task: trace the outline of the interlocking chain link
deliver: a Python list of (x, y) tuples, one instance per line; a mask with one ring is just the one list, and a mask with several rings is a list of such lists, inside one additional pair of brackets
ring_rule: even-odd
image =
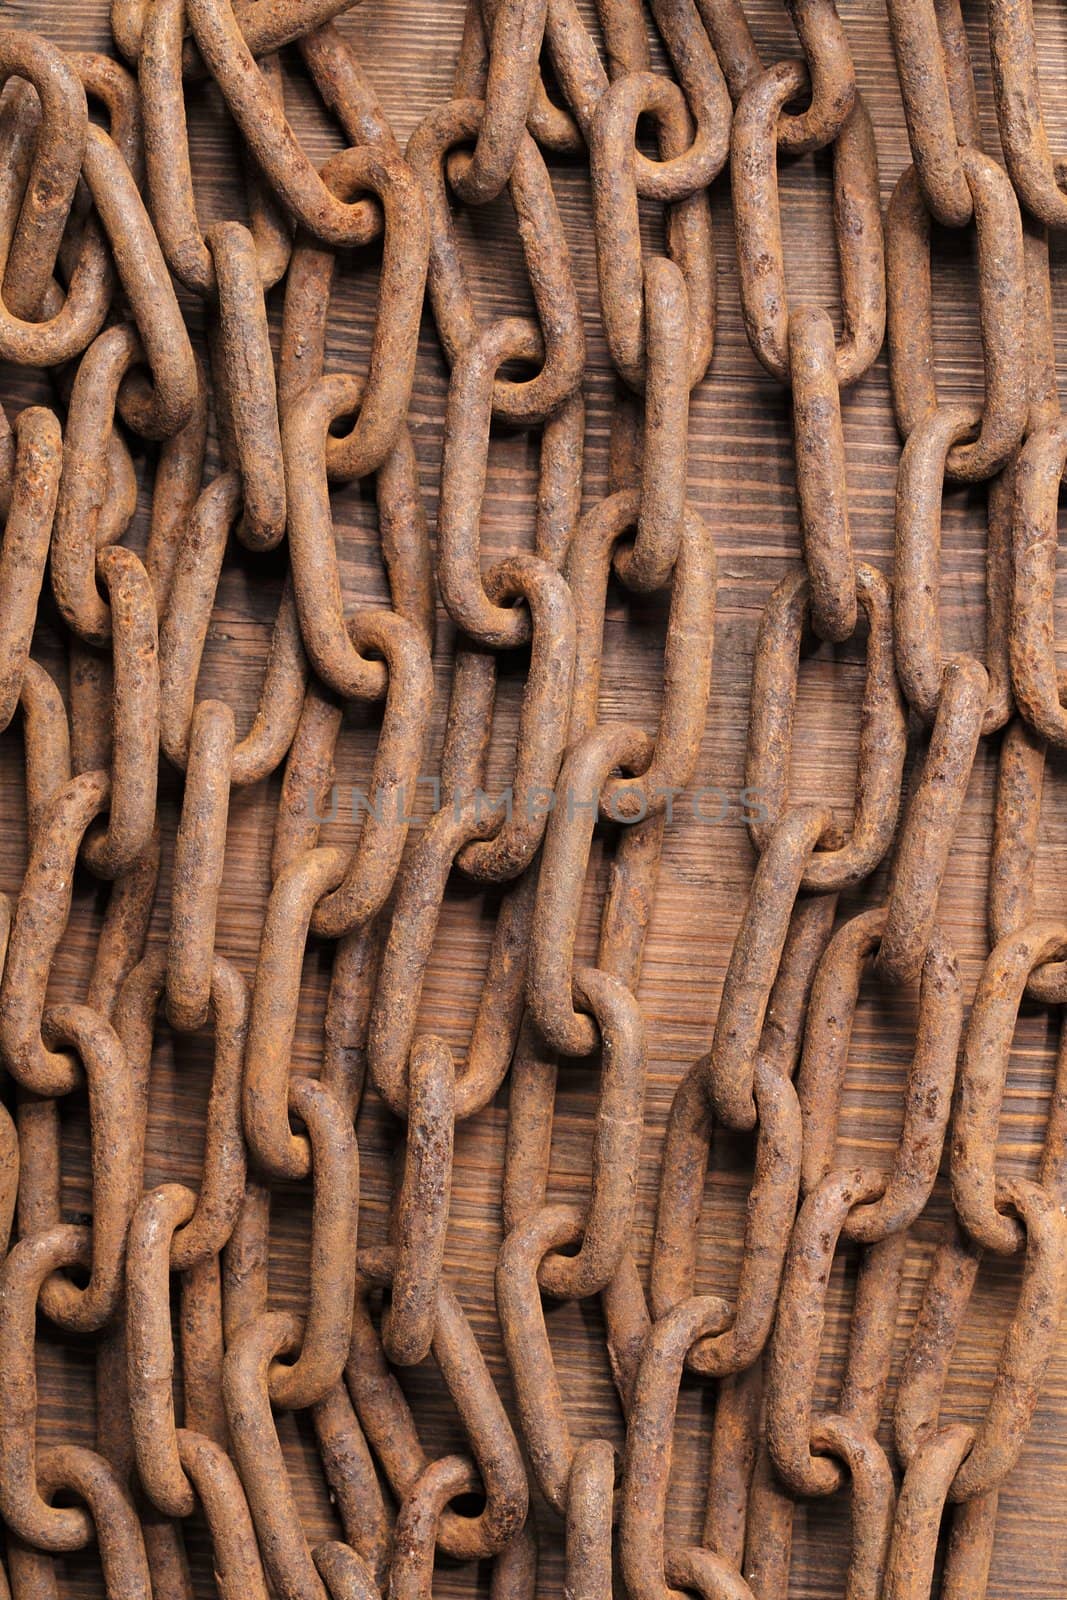
[[(565, 1592), (586, 1599), (786, 1600), (797, 1506), (849, 1494), (848, 1600), (928, 1598), (945, 1520), (944, 1600), (983, 1600), (998, 1506), (1039, 1402), (1067, 1294), (1067, 1046), (1061, 1037), (1036, 1176), (1009, 1174), (998, 1151), (1019, 1009), (1067, 1002), (1067, 924), (1038, 913), (1040, 817), (1049, 748), (1067, 745), (1055, 619), (1057, 497), (1066, 462), (1047, 230), (1067, 224), (1067, 200), (1045, 128), (1031, 0), (988, 0), (993, 100), (1005, 165), (985, 153), (967, 30), (957, 0), (886, 0), (913, 165), (897, 177), (883, 225), (875, 136), (834, 0), (786, 0), (800, 54), (768, 65), (737, 0), (468, 0), (450, 99), (423, 112), (403, 150), (339, 17), (353, 0), (111, 0), (117, 61), (0, 28), (0, 358), (53, 373), (55, 396), (0, 425), (0, 731), (22, 716), (27, 854), (19, 890), (0, 902), (0, 1503), (14, 1600), (55, 1591), (54, 1557), (97, 1543), (106, 1592), (130, 1600), (191, 1598), (184, 1530), (202, 1512), (223, 1600), (429, 1600), (438, 1558), (490, 1563), (496, 1600), (534, 1600), (538, 1531), (562, 1550)], [(718, 538), (690, 469), (693, 414), (718, 376), (713, 190), (732, 204), (742, 322), (756, 363), (790, 397), (800, 562), (777, 574), (755, 637), (745, 770), (753, 869), (703, 1056), (675, 1066), (648, 1261), (638, 1227), (650, 1032), (641, 976), (661, 868), (700, 768), (713, 682)], [(800, 662), (813, 635), (834, 677), (865, 650), (852, 814), (793, 798)], [(888, 386), (901, 437), (890, 573), (855, 548), (844, 390), (874, 384), (888, 328)], [(856, 1165), (842, 1130), (864, 984), (874, 984), (914, 1027), (891, 1148)], [(941, 892), (981, 741), (1000, 738), (984, 965), (970, 994)], [(972, 233), (984, 393), (979, 404), (942, 397), (931, 260), (934, 225)], [(805, 297), (785, 253), (779, 165), (822, 151), (830, 165), (841, 316)], [(507, 1370), (501, 1370), (450, 1250), (470, 1124), (501, 1129), (500, 1235), (478, 1218)], [(940, 622), (942, 500), (956, 483), (986, 505), (985, 648), (950, 652)], [(1015, 1262), (1016, 1300), (984, 1411), (942, 1421), (953, 1354), (984, 1258)], [(163, 1056), (203, 1048), (210, 1034), (195, 1178), (147, 1186)], [(95, 1352), (96, 1446), (38, 1441), (38, 1328)], [(751, 1153), (736, 1285), (706, 1293), (701, 1218), (719, 1130)], [(241, 145), (238, 215), (199, 221), (187, 114), (207, 78)], [(599, 1320), (620, 1416), (597, 1428), (556, 1365), (548, 1307), (562, 1301)], [(714, 1380), (703, 1532), (678, 1542), (670, 1476), (679, 1396)], [(232, 650), (218, 673), (215, 616), (236, 576), (277, 598), (249, 724)], [(470, 1025), (435, 1003), (455, 904), (475, 899), (492, 933)], [(656, 722), (614, 715), (618, 615), (640, 643), (663, 618)], [(506, 548), (488, 557), (505, 430), (536, 455), (536, 487)], [(419, 428), (425, 309), (447, 366), (431, 525)], [(336, 356), (330, 298), (342, 267), (377, 297), (363, 361)], [(86, 983), (73, 988), (64, 958), (78, 873), (97, 881), (101, 915)], [(605, 478), (586, 445), (591, 339), (603, 339), (614, 371)], [(346, 721), (374, 746), (354, 837), (335, 843)], [(503, 308), (493, 252), (468, 248), (479, 218), (511, 207), (521, 300)], [(239, 793), (271, 818), (267, 901), (228, 836)], [(320, 163), (293, 131), (294, 61), (345, 143)], [(340, 1536), (313, 1534), (288, 1438), (296, 1413)], [(90, 1201), (75, 1221), (64, 1208), (65, 1119), (87, 1133)], [(588, 173), (592, 237), (581, 251), (556, 190), (562, 159)], [(560, 1170), (552, 1132), (581, 1091), (590, 1135), (579, 1178)], [(432, 1364), (456, 1418), (446, 1454), (431, 1454), (423, 1370)], [(852, 1274), (848, 1339), (824, 1352), (835, 1261)], [(935, 1228), (912, 1327), (899, 1326), (905, 1266)], [(321, 1039), (307, 1041), (308, 959), (330, 965)], [(223, 914), (240, 872), (252, 958)], [(343, 531), (348, 487), (366, 503), (360, 533)], [(299, 1226), (300, 1288), (279, 1280)], [(581, 273), (595, 279), (599, 328), (588, 322)], [(908, 713), (924, 740), (908, 777)]]

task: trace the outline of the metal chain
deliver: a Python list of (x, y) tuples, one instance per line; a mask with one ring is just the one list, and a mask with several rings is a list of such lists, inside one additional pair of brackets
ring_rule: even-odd
[[(451, 98), (423, 116), (403, 151), (338, 17), (353, 0), (112, 0), (117, 61), (0, 29), (0, 358), (54, 375), (55, 406), (29, 405), (0, 430), (0, 731), (22, 714), (28, 844), (21, 886), (0, 907), (0, 1503), (14, 1600), (55, 1590), (52, 1557), (96, 1543), (109, 1596), (190, 1600), (185, 1525), (202, 1512), (223, 1600), (428, 1600), (437, 1560), (490, 1561), (496, 1600), (534, 1600), (538, 1524), (563, 1550), (566, 1593), (637, 1600), (786, 1600), (797, 1504), (849, 1493), (848, 1600), (928, 1598), (943, 1519), (949, 1521), (943, 1600), (984, 1597), (998, 1505), (1038, 1403), (1067, 1295), (1067, 1047), (1061, 1040), (1037, 1177), (1005, 1177), (997, 1146), (1019, 1006), (1067, 1002), (1067, 926), (1034, 913), (1046, 750), (1067, 744), (1053, 623), (1058, 489), (1066, 466), (1046, 229), (1067, 225), (1067, 202), (1044, 126), (1028, 0), (988, 0), (994, 106), (1007, 170), (986, 152), (958, 0), (886, 0), (912, 157), (882, 219), (875, 137), (834, 0), (786, 0), (801, 54), (766, 66), (738, 0), (596, 0), (594, 26), (573, 0), (468, 0)], [(716, 276), (710, 191), (728, 162), (743, 323), (756, 360), (789, 393), (801, 556), (770, 593), (755, 641), (745, 774), (754, 867), (704, 1056), (677, 1066), (649, 1261), (636, 1235), (650, 1022), (641, 997), (642, 962), (678, 801), (695, 780), (711, 698), (717, 575), (714, 535), (690, 482), (691, 411), (715, 376)], [(790, 799), (800, 663), (809, 634), (833, 651), (867, 636), (852, 816)], [(854, 1021), (866, 974), (915, 1019), (897, 1139), (884, 1164), (852, 1166), (838, 1148)], [(482, 1231), (508, 1370), (494, 1371), (448, 1250), (466, 1123), (504, 1109), (501, 1239)], [(901, 439), (890, 575), (854, 550), (842, 392), (874, 381), (887, 327), (889, 384)], [(969, 996), (939, 900), (980, 740), (1001, 737), (988, 892), (989, 955)], [(930, 252), (933, 225), (974, 232), (985, 399), (967, 406), (939, 398)], [(778, 163), (821, 150), (830, 154), (841, 318), (787, 290)], [(213, 1039), (197, 1179), (145, 1189), (156, 1053), (209, 1029)], [(607, 481), (585, 457), (587, 329), (553, 174), (560, 158), (588, 167), (600, 328), (616, 375)], [(939, 616), (942, 497), (948, 483), (987, 486), (986, 651), (946, 653)], [(963, 1422), (940, 1418), (954, 1348), (984, 1256), (1018, 1258), (1017, 1301), (985, 1410)], [(279, 594), (252, 720), (238, 734), (239, 684), (210, 696), (199, 685), (220, 587), (238, 567)], [(270, 888), (247, 977), (218, 917), (234, 795), (273, 804)], [(700, 1291), (700, 1221), (717, 1126), (752, 1145), (739, 1271), (731, 1298)], [(38, 1444), (38, 1319), (96, 1352), (97, 1445)], [(622, 1451), (565, 1394), (545, 1302), (594, 1302), (619, 1403)], [(246, 218), (199, 223), (186, 114), (209, 76), (242, 142)], [(665, 618), (657, 725), (608, 715), (606, 631), (623, 603), (636, 630), (654, 601)], [(474, 1019), (462, 1040), (426, 981), (453, 899), (476, 896), (493, 928)], [(685, 1376), (716, 1386), (701, 1540), (678, 1544), (669, 1512), (675, 1414)], [(456, 212), (510, 203), (529, 294), (514, 314), (482, 317), (494, 260), (469, 261)], [(433, 539), (409, 420), (426, 306), (449, 368)], [(537, 441), (537, 481), (520, 540), (489, 562), (482, 547), (502, 428)], [(329, 302), (342, 251), (378, 302), (363, 366), (332, 356)], [(357, 714), (375, 746), (356, 842), (331, 844), (341, 727)], [(318, 166), (286, 118), (288, 44), (347, 143)], [(100, 879), (103, 918), (83, 991), (57, 976), (78, 871)], [(304, 1414), (341, 1538), (308, 1535), (284, 1414)], [(916, 1225), (926, 1226), (944, 1156), (951, 1200), (912, 1327), (900, 1326), (901, 1280)], [(552, 1128), (578, 1081), (595, 1081), (587, 1175), (557, 1174)], [(427, 1452), (419, 1385), (396, 1374), (432, 1361), (460, 1424), (448, 1454)], [(851, 1321), (829, 1401), (822, 1344), (835, 1259), (855, 1264)], [(92, 1204), (77, 1222), (63, 1207), (64, 1115), (86, 1124)], [(335, 495), (373, 482), (374, 531), (358, 535), (359, 586), (335, 532)], [(278, 1237), (305, 1210), (303, 1311), (277, 1309)], [(331, 965), (321, 1039), (308, 1051), (301, 1006), (309, 950)], [(502, 685), (517, 674), (521, 696), (506, 784), (494, 793)], [(435, 651), (442, 623), (452, 649), (443, 744), (434, 774)], [(390, 1151), (356, 1131), (365, 1093), (394, 1118)], [(30, 652), (58, 624), (67, 661), (58, 681)], [(604, 848), (595, 952), (588, 954), (590, 866)], [(189, 335), (191, 296), (208, 305), (206, 361)], [(388, 1214), (386, 1243), (364, 1241), (368, 1195)], [(907, 781), (909, 710), (926, 742)], [(169, 792), (181, 793), (176, 837), (159, 825)], [(151, 500), (146, 544), (132, 532), (141, 495)], [(898, 1356), (890, 1449), (885, 1400)]]

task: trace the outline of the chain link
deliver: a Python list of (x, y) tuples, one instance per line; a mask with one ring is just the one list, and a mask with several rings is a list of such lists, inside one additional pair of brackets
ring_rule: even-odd
[[(993, 99), (1006, 168), (985, 152), (967, 34), (957, 0), (886, 0), (913, 165), (896, 179), (883, 228), (875, 137), (834, 0), (786, 0), (801, 55), (766, 65), (738, 0), (597, 0), (593, 17), (570, 0), (469, 0), (451, 91), (401, 146), (339, 17), (352, 0), (112, 0), (118, 62), (0, 29), (0, 358), (54, 373), (55, 403), (27, 405), (0, 428), (0, 731), (22, 714), (28, 854), (18, 894), (0, 896), (0, 1497), (14, 1600), (55, 1591), (54, 1558), (96, 1542), (108, 1594), (189, 1600), (184, 1528), (202, 1512), (223, 1600), (429, 1600), (438, 1558), (491, 1562), (495, 1600), (534, 1600), (538, 1521), (553, 1528), (572, 1596), (786, 1600), (796, 1507), (849, 1492), (848, 1600), (929, 1597), (944, 1520), (943, 1600), (983, 1600), (998, 1508), (1042, 1393), (1067, 1293), (1067, 1048), (1062, 1033), (1036, 1177), (1009, 1176), (997, 1153), (1019, 1008), (1067, 1000), (1067, 927), (1035, 909), (1047, 750), (1067, 744), (1055, 631), (1057, 500), (1067, 449), (1058, 403), (1048, 237), (1067, 205), (1044, 125), (1030, 0), (988, 0)], [(699, 768), (713, 685), (718, 540), (691, 476), (692, 419), (717, 380), (713, 186), (728, 162), (742, 322), (757, 363), (790, 394), (800, 553), (764, 605), (753, 657), (745, 777), (754, 868), (703, 1056), (674, 1074), (647, 1277), (637, 1224), (651, 1027), (640, 984), (662, 865)], [(800, 662), (812, 634), (833, 676), (864, 645), (852, 816), (791, 798)], [(858, 1167), (839, 1133), (863, 983), (914, 1017), (896, 1137)], [(855, 549), (843, 390), (874, 385), (888, 327), (888, 384), (901, 436), (890, 576)], [(942, 889), (981, 741), (1001, 738), (988, 893), (990, 952), (968, 995)], [(501, 1237), (480, 1222), (507, 1370), (494, 1361), (450, 1252), (470, 1121), (502, 1127)], [(984, 395), (980, 405), (941, 399), (930, 249), (934, 226), (973, 231)], [(783, 243), (779, 165), (820, 151), (830, 164), (841, 316), (801, 295)], [(943, 498), (956, 483), (986, 508), (985, 651), (947, 651), (939, 615)], [(943, 1391), (984, 1255), (1016, 1263), (1016, 1300), (984, 1411), (942, 1421)], [(213, 1034), (195, 1176), (145, 1189), (159, 1052), (199, 1048)], [(97, 1447), (37, 1442), (39, 1325), (96, 1351)], [(250, 725), (230, 652), (214, 694), (199, 686), (217, 609), (235, 573), (279, 595)], [(728, 1297), (702, 1290), (701, 1215), (719, 1127), (749, 1154), (736, 1284)], [(187, 110), (207, 76), (240, 138), (244, 215), (199, 221)], [(688, 1381), (716, 1380), (703, 1533), (680, 1541), (670, 1506), (675, 1414)], [(601, 1320), (619, 1427), (594, 1425), (554, 1355), (549, 1304)], [(449, 941), (453, 905), (474, 898), (492, 931), (474, 1017), (464, 1031), (429, 971)], [(433, 539), (424, 499), (420, 331), (428, 308), (448, 368)], [(631, 715), (608, 638), (624, 609), (641, 643), (663, 621), (656, 724)], [(505, 198), (514, 218), (523, 299), (487, 319), (497, 261), (465, 240)], [(538, 458), (531, 504), (510, 495), (523, 532), (489, 554), (503, 429)], [(286, 110), (289, 44), (346, 146), (321, 163), (299, 142)], [(374, 748), (355, 841), (335, 843), (343, 728), (356, 720)], [(258, 923), (253, 876), (227, 836), (238, 793), (271, 818), (270, 891)], [(75, 997), (63, 961), (77, 872), (100, 881), (93, 969)], [(589, 347), (602, 338), (615, 373), (605, 482), (586, 453)], [(303, 1419), (342, 1537), (311, 1536), (285, 1414)], [(341, 254), (377, 303), (359, 371), (330, 307)], [(905, 1265), (939, 1216), (942, 1163), (950, 1200), (911, 1328), (899, 1326)], [(64, 1207), (64, 1119), (85, 1125), (91, 1194), (77, 1222)], [(560, 157), (588, 171), (593, 235), (578, 248), (555, 188)], [(247, 974), (220, 912), (230, 871), (245, 872), (255, 953)], [(457, 1419), (444, 1455), (427, 1452), (422, 1368), (432, 1362)], [(579, 1178), (559, 1170), (552, 1128), (581, 1093), (590, 1135)], [(845, 1348), (823, 1351), (835, 1260), (853, 1275)], [(331, 967), (321, 1040), (308, 1047), (303, 1003), (315, 960)], [(443, 624), (451, 647), (444, 739), (435, 773), (435, 652)], [(279, 1246), (304, 1210), (302, 1300), (281, 1280)], [(388, 1150), (357, 1121), (366, 1090), (393, 1120)], [(339, 534), (350, 485), (374, 531)], [(33, 656), (59, 633), (67, 660), (57, 677)], [(595, 271), (599, 328), (589, 324), (579, 279)], [(907, 781), (909, 710), (925, 739)]]

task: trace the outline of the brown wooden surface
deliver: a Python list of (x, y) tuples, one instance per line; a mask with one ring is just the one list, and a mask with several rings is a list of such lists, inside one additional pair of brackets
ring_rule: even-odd
[[(719, 333), (713, 366), (694, 399), (690, 444), (690, 493), (715, 530), (720, 576), (714, 686), (697, 783), (740, 790), (751, 657), (760, 611), (775, 582), (799, 556), (788, 413), (784, 392), (761, 371), (746, 345), (738, 305), (727, 184), (712, 194), (719, 259)], [(754, 860), (735, 803), (721, 826), (700, 825), (684, 802), (668, 838), (641, 989), (651, 1042), (647, 1126), (634, 1240), (638, 1263), (647, 1269), (660, 1140), (673, 1089), (689, 1063), (708, 1047), (719, 990)], [(1020, 1464), (1004, 1490), (989, 1594), (1000, 1600), (1067, 1596), (1067, 1338), (1063, 1340)], [(369, 70), (401, 140), (447, 93), (461, 25), (461, 0), (367, 0), (342, 25)], [(447, 1270), (506, 1393), (492, 1289), (507, 1093), (459, 1133)], [(847, 1087), (842, 1152), (884, 1165), (901, 1119), (901, 1084), (911, 1042), (912, 1003), (865, 983)], [(803, 676), (794, 793), (849, 809), (863, 654), (852, 645), (811, 659)], [(884, 355), (844, 404), (851, 510), (858, 554), (889, 570), (897, 452)], [(234, 557), (220, 591), (201, 691), (223, 693), (248, 723), (280, 579), (271, 562)], [(424, 994), (423, 1019), (464, 1051), (492, 925), (492, 898), (459, 886), (451, 889)], [(154, 1079), (147, 1182), (196, 1177), (211, 1042), (161, 1039)], [(276, 783), (234, 796), (218, 935), (219, 949), (251, 973), (266, 889)], [(984, 908), (996, 750), (980, 751), (941, 902), (941, 921), (960, 952), (969, 996), (986, 952)], [(612, 378), (598, 321), (586, 170), (562, 165), (555, 174), (589, 333), (587, 499), (603, 493)], [(791, 292), (836, 304), (827, 162), (806, 157), (781, 175)], [(594, 1305), (552, 1308), (548, 1320), (576, 1436), (622, 1437)], [(980, 1415), (1020, 1277), (1017, 1262), (985, 1264), (949, 1379), (945, 1415), (972, 1421)], [(610, 607), (602, 715), (652, 720), (657, 703), (663, 613), (658, 606), (626, 607), (616, 593)], [(1027, 1009), (1018, 1031), (999, 1149), (1004, 1171), (1034, 1172), (1059, 1019)], [(883, 10), (878, 0), (841, 0), (840, 6), (877, 133), (884, 200), (907, 160), (907, 145)], [(936, 328), (943, 395), (956, 399), (980, 394), (981, 368), (968, 240), (938, 236)], [(982, 646), (983, 494), (956, 488), (946, 496), (943, 607), (950, 644)], [(699, 1287), (731, 1292), (752, 1153), (745, 1140), (717, 1138), (700, 1244)], [(494, 442), (483, 531), (489, 550), (529, 543), (537, 440), (518, 433)], [(669, 1534), (688, 1543), (699, 1537), (713, 1391), (687, 1381), (680, 1404)], [(507, 204), (463, 221), (479, 309), (488, 316), (527, 304)], [(48, 1439), (92, 1437), (91, 1351), (73, 1351), (43, 1332), (41, 1434)], [(791, 1594), (826, 1600), (841, 1593), (847, 1546), (846, 1503), (800, 1507)], [(584, 1196), (595, 1079), (580, 1063), (562, 1074), (550, 1193), (557, 1200)], [(232, 143), (215, 94), (201, 91), (191, 116), (203, 217), (234, 213)], [(426, 321), (411, 416), (428, 510), (435, 512), (446, 376), (431, 324)], [(383, 592), (373, 544), (373, 500), (358, 486), (339, 491), (334, 507), (345, 588), (350, 604)], [(9, 0), (3, 17), (72, 48), (106, 47), (106, 0)], [(374, 307), (374, 263), (359, 261), (343, 272), (332, 315), (330, 365), (361, 371)], [(279, 1306), (302, 1302), (309, 1206), (304, 1192), (278, 1196), (271, 1293)], [(381, 1237), (396, 1128), (370, 1095), (361, 1118), (365, 1237)], [(1046, 111), (1055, 147), (1067, 148), (1067, 14), (1057, 0), (1037, 0)], [(1052, 763), (1042, 833), (1038, 906), (1058, 914), (1067, 852), (1065, 773)], [(17, 890), (24, 855), (19, 736), (4, 741), (0, 889)], [(100, 910), (91, 884), (79, 883), (71, 929), (55, 968), (53, 996), (79, 998)], [(281, 1423), (309, 1532), (333, 1526), (305, 1417)], [(848, 1253), (834, 1266), (820, 1400), (829, 1404), (842, 1355), (856, 1259)], [(432, 1369), (404, 1375), (431, 1451), (459, 1443), (458, 1425)], [(943, 1189), (910, 1243), (893, 1368), (898, 1369), (944, 1198)], [(314, 1068), (330, 952), (316, 946), (308, 955), (296, 1066)], [(779, 0), (745, 0), (765, 60), (796, 50)], [(982, 4), (966, 4), (987, 145), (996, 149)], [(72, 1215), (87, 1205), (82, 1106), (71, 1112), (66, 1197)], [(297, 80), (291, 114), (310, 148), (325, 157), (338, 140)], [(353, 719), (339, 757), (341, 782), (365, 781), (375, 730)], [(561, 1526), (542, 1515), (542, 1593), (561, 1593)], [(519, 679), (499, 712), (494, 775), (506, 776)], [(93, 1554), (64, 1562), (61, 1581), (74, 1592), (99, 1589)], [(43, 385), (8, 369), (2, 394), (10, 412)], [(587, 894), (582, 941), (590, 951), (604, 872), (599, 865)], [(449, 670), (450, 628), (441, 624), (436, 749)], [(198, 1590), (212, 1592), (203, 1530), (191, 1538)], [(1060, 332), (1067, 326), (1067, 259), (1056, 258), (1055, 301)], [(473, 1593), (474, 1573), (441, 1570), (439, 1593)], [(168, 783), (164, 811), (168, 868), (176, 818), (176, 785)], [(878, 903), (882, 875), (843, 910)], [(55, 665), (57, 634), (44, 626), (39, 649)], [(155, 926), (166, 927), (166, 877)], [(340, 822), (328, 836), (349, 839), (354, 829)]]

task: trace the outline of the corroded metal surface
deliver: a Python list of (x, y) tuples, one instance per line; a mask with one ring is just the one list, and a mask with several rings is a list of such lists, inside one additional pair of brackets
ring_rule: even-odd
[[(52, 1558), (96, 1543), (108, 1594), (185, 1600), (185, 1525), (203, 1513), (223, 1600), (429, 1600), (438, 1558), (489, 1563), (498, 1600), (532, 1600), (546, 1518), (577, 1599), (785, 1600), (797, 1504), (849, 1495), (848, 1600), (928, 1597), (945, 1523), (944, 1600), (983, 1600), (998, 1509), (1047, 1380), (1067, 1290), (1067, 1044), (1060, 1047), (1036, 1176), (1009, 1172), (997, 1147), (1020, 1007), (1065, 1003), (1067, 924), (1034, 915), (1040, 807), (1048, 748), (1067, 744), (1054, 626), (1057, 496), (1067, 449), (1055, 388), (1055, 324), (1045, 228), (1067, 223), (1067, 204), (1045, 130), (1028, 0), (988, 0), (994, 103), (1007, 169), (984, 151), (966, 32), (955, 0), (887, 4), (914, 164), (896, 179), (884, 229), (873, 128), (833, 0), (787, 0), (800, 55), (765, 65), (738, 0), (600, 0), (594, 26), (571, 0), (470, 0), (450, 99), (427, 112), (402, 149), (330, 0), (113, 0), (117, 61), (0, 29), (0, 356), (15, 367), (51, 369), (55, 405), (26, 405), (0, 432), (0, 728), (22, 714), (28, 843), (19, 893), (1, 898), (0, 1500), (14, 1600), (55, 1591)], [(693, 416), (716, 379), (717, 283), (710, 188), (728, 163), (743, 325), (756, 360), (789, 396), (802, 564), (781, 577), (764, 608), (751, 676), (745, 816), (756, 860), (704, 1054), (675, 1074), (646, 1288), (635, 1239), (652, 1027), (640, 982), (660, 877), (713, 705), (719, 535), (690, 494)], [(792, 800), (799, 664), (812, 633), (834, 673), (846, 651), (865, 650), (853, 815)], [(854, 1021), (866, 969), (915, 1022), (891, 1154), (860, 1166), (842, 1148)], [(886, 331), (900, 452), (890, 576), (855, 550), (843, 393), (873, 380)], [(465, 1132), (502, 1114), (501, 1232), (480, 1238), (508, 1372), (494, 1371), (448, 1263)], [(990, 953), (969, 996), (941, 899), (979, 749), (1003, 731), (989, 882)], [(211, 1030), (214, 1050), (194, 1182), (148, 1183), (156, 1039)], [(984, 403), (948, 404), (938, 391), (932, 224), (974, 234)], [(779, 207), (779, 165), (827, 151), (842, 322), (798, 295)], [(941, 1421), (942, 1396), (983, 1257), (1017, 1258), (1017, 1297), (988, 1398), (965, 1423)], [(943, 497), (959, 482), (987, 503), (985, 651), (947, 651), (940, 618)], [(200, 687), (221, 587), (238, 564), (278, 597), (249, 727), (239, 694)], [(219, 929), (232, 811), (246, 799), (274, 807), (270, 888), (247, 981)], [(449, 1037), (426, 980), (455, 902), (477, 891), (494, 912), (489, 959), (467, 1037)], [(751, 1141), (734, 1289), (701, 1293), (699, 1226), (717, 1126)], [(39, 1329), (96, 1351), (97, 1445), (37, 1442)], [(621, 1453), (565, 1388), (547, 1309), (561, 1301), (598, 1316), (625, 1437)], [(207, 78), (242, 147), (244, 213), (200, 223), (188, 114)], [(673, 1443), (684, 1384), (716, 1391), (702, 1539), (678, 1543), (670, 1510)], [(413, 436), (421, 322), (431, 316), (448, 368), (433, 536)], [(606, 485), (585, 471), (588, 330), (576, 271), (595, 272), (601, 335), (616, 376)], [(490, 554), (486, 528), (502, 428), (538, 452), (527, 534)], [(467, 249), (457, 218), (509, 203), (528, 293), (512, 308), (484, 292), (494, 263)], [(329, 307), (341, 256), (378, 294), (366, 355), (335, 370)], [(306, 1418), (343, 1538), (307, 1531), (285, 1441), (289, 1412)], [(98, 880), (103, 918), (86, 989), (57, 995), (76, 872)], [(330, 843), (344, 722), (359, 719), (375, 745), (355, 841)], [(609, 645), (620, 609), (651, 637), (662, 618), (659, 710), (651, 723)], [(905, 1257), (945, 1164), (952, 1199), (916, 1316), (901, 1326)], [(572, 1083), (593, 1084), (581, 1184), (559, 1203), (553, 1124)], [(297, 137), (285, 100), (296, 57), (347, 146), (319, 164)], [(553, 181), (561, 156), (588, 173), (593, 234), (584, 256), (568, 243)], [(277, 1237), (295, 1207), (308, 1213), (301, 1311), (277, 1304)], [(433, 1456), (420, 1438), (420, 1367), (432, 1362), (458, 1422), (452, 1448)], [(66, 1106), (87, 1140), (91, 1205), (77, 1223), (63, 1207)], [(455, 637), (443, 751), (429, 774), (439, 610)], [(840, 1259), (854, 1264), (849, 1335), (827, 1386), (827, 1310)], [(330, 992), (310, 1071), (301, 1011), (308, 961), (327, 951)], [(359, 593), (334, 513), (349, 485), (368, 502)], [(497, 780), (495, 725), (516, 671), (522, 684), (506, 784)], [(161, 781), (182, 797), (158, 915)], [(391, 1119), (393, 1153), (356, 1134), (365, 1092)], [(68, 659), (59, 684), (30, 652), (58, 627)], [(154, 463), (148, 545), (132, 536), (145, 463)], [(367, 1196), (386, 1194), (388, 1243), (366, 1243)], [(928, 734), (907, 784), (908, 708)], [(890, 1451), (885, 1396), (901, 1351)]]

